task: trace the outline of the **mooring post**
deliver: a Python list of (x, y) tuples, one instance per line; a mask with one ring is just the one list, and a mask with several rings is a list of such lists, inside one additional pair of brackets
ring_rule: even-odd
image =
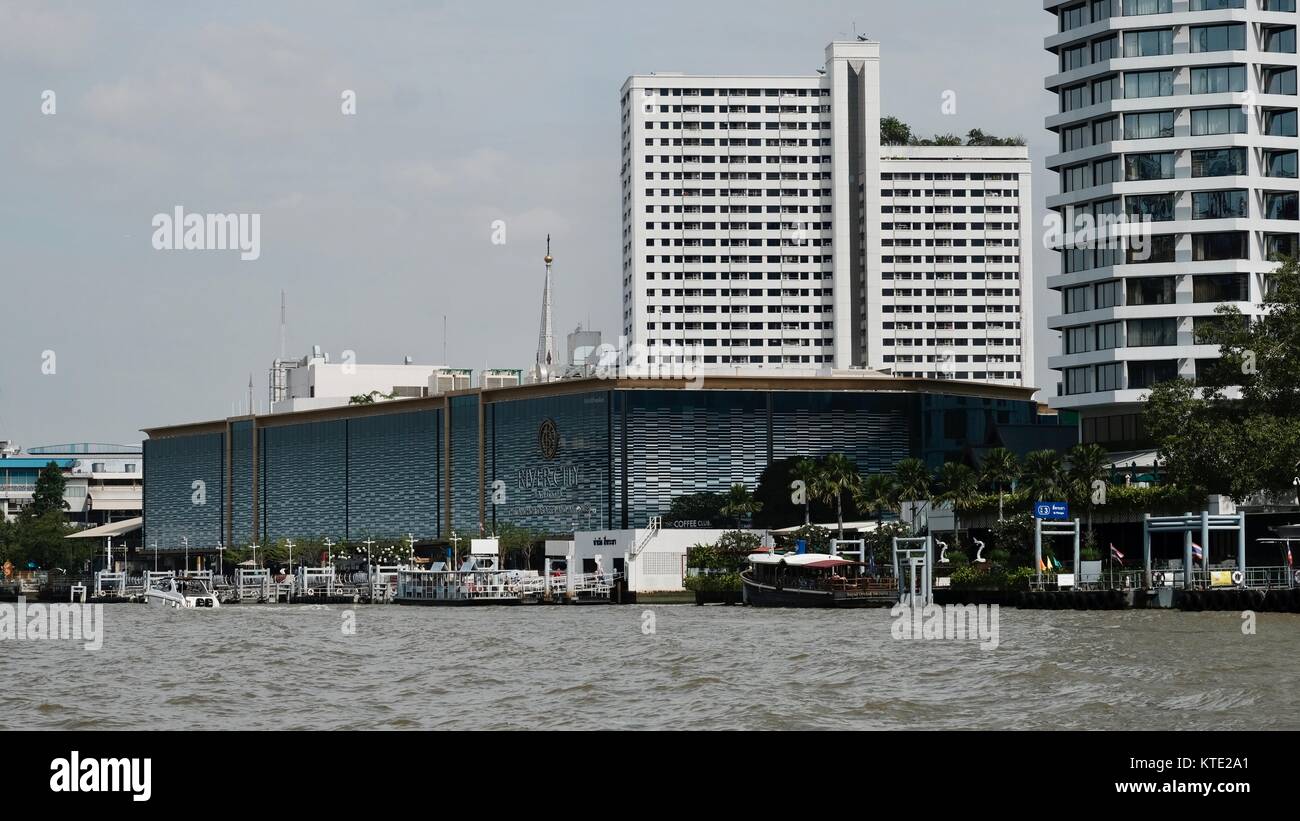
[(1246, 564), (1246, 516), (1245, 511), (1238, 511), (1238, 517), (1237, 540), (1237, 562), (1239, 569), (1242, 573), (1243, 582), (1245, 581), (1247, 569)]
[[(1210, 562), (1210, 537), (1209, 514), (1208, 510), (1201, 511), (1201, 541), (1203, 561), (1203, 567), (1207, 572)], [(1208, 571), (1207, 573), (1207, 583), (1208, 581)]]
[(1074, 521), (1074, 535), (1073, 554), (1074, 562), (1073, 571), (1076, 575), (1075, 580), (1075, 589), (1077, 592), (1081, 578), (1081, 563), (1080, 519), (1076, 518)]
[(1145, 589), (1149, 590), (1153, 588), (1151, 566), (1151, 553), (1150, 514), (1145, 512), (1143, 523), (1143, 554), (1145, 585)]
[[(1193, 540), (1192, 532), (1189, 527), (1184, 527), (1184, 582), (1183, 586), (1184, 590), (1190, 589), (1192, 585)], [(1190, 519), (1192, 515), (1189, 511), (1185, 516), (1186, 519)]]
[(1035, 516), (1035, 562), (1036, 582), (1040, 588), (1042, 584), (1042, 519)]

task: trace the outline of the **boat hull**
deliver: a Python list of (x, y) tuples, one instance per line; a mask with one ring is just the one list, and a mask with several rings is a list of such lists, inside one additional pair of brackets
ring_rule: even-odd
[(831, 591), (790, 588), (780, 589), (753, 581), (742, 573), (744, 599), (747, 604), (758, 607), (819, 608), (888, 608), (896, 604), (896, 597), (878, 593), (859, 593), (844, 591)]

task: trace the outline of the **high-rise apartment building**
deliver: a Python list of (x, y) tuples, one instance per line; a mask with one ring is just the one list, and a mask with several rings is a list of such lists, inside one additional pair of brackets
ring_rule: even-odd
[(1296, 0), (1046, 0), (1058, 28), (1044, 43), (1060, 63), (1045, 85), (1058, 96), (1058, 110), (1045, 123), (1059, 138), (1060, 152), (1046, 159), (1048, 168), (1059, 172), (1060, 187), (1046, 202), (1069, 225), (1085, 214), (1098, 224), (1106, 218), (1148, 220), (1142, 241), (1119, 249), (1101, 241), (1061, 250), (1061, 272), (1047, 281), (1060, 298), (1047, 322), (1061, 333), (1062, 352), (1048, 361), (1061, 378), (1052, 406), (1080, 410), (1083, 440), (1118, 450), (1147, 444), (1140, 421), (1141, 398), (1153, 384), (1177, 377), (1193, 379), (1219, 355), (1216, 346), (1197, 343), (1197, 331), (1214, 322), (1218, 305), (1234, 303), (1248, 316), (1256, 314), (1278, 254), (1295, 255), (1297, 244), (1297, 111)]
[(870, 368), (910, 375), (1027, 385), (1032, 377), (1028, 239), (1031, 214), (1028, 155), (1024, 147), (882, 147), (878, 42), (831, 42), (823, 69), (811, 76), (707, 76), (657, 73), (629, 77), (621, 91), (624, 337), (651, 347), (688, 346), (707, 368)]

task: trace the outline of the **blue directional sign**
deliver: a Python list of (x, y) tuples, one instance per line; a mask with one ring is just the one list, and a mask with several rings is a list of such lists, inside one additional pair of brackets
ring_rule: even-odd
[(1050, 520), (1069, 520), (1069, 514), (1068, 503), (1064, 502), (1048, 502), (1040, 501), (1035, 503), (1035, 517), (1039, 519)]

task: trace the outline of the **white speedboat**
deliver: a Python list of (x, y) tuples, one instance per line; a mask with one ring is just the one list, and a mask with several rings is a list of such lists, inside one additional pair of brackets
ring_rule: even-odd
[(165, 578), (159, 580), (145, 592), (146, 602), (152, 605), (180, 609), (215, 608), (220, 606), (217, 596), (204, 580), (184, 578)]

